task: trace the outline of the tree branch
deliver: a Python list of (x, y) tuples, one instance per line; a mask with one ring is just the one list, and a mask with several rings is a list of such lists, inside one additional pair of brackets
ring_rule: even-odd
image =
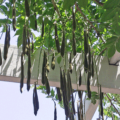
[(101, 34), (100, 36), (98, 31), (97, 30), (95, 26), (94, 28), (94, 26), (87, 17), (83, 14), (82, 10), (78, 7), (77, 3), (75, 3), (75, 5), (78, 11), (79, 11), (86, 21), (88, 21), (88, 22), (96, 32), (97, 34), (98, 35), (99, 35), (100, 39), (104, 42), (102, 43), (105, 43), (101, 36)]
[(111, 104), (114, 108), (120, 117), (120, 113), (119, 112), (114, 105), (111, 100), (106, 93), (105, 94), (110, 102)]
[(104, 3), (98, 1), (100, 0), (94, 0), (95, 2), (96, 3), (101, 6), (105, 5), (104, 4)]
[(58, 14), (61, 19), (61, 16), (57, 6), (54, 0), (51, 0), (54, 7), (54, 8)]

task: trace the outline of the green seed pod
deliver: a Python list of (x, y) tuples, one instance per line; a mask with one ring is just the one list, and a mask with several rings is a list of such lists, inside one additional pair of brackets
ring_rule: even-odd
[(75, 110), (74, 101), (73, 92), (72, 95), (72, 109), (75, 116)]
[(88, 47), (88, 36), (85, 30), (84, 33), (84, 51), (87, 56), (88, 50), (89, 52)]
[(1, 47), (0, 49), (0, 65), (2, 65), (2, 58), (1, 51)]
[(63, 29), (63, 37), (61, 49), (61, 55), (63, 58), (65, 51), (65, 33)]
[(73, 30), (73, 47), (72, 45), (73, 49), (73, 54), (75, 57), (76, 53), (76, 41), (75, 36), (75, 32)]
[(71, 54), (70, 52), (69, 64), (69, 70), (72, 74), (72, 67), (71, 58)]
[(51, 67), (54, 71), (55, 67), (55, 56), (53, 52), (52, 59)]
[(88, 98), (91, 98), (91, 94), (90, 87), (90, 76), (88, 71), (87, 83), (87, 88), (88, 94)]
[(16, 13), (15, 6), (16, 0), (13, 0), (13, 8), (12, 15), (12, 19), (13, 29), (15, 32), (16, 28)]
[(24, 67), (23, 63), (24, 65), (23, 60), (23, 52), (21, 55), (21, 74), (20, 87), (20, 92), (22, 93), (23, 86), (24, 80)]
[(30, 49), (30, 40), (28, 38), (28, 48), (29, 46), (28, 51), (28, 71), (27, 75), (28, 73), (27, 80), (27, 89), (29, 92), (30, 87), (30, 83), (31, 75), (31, 62)]
[(81, 86), (82, 78), (81, 74), (81, 70), (80, 69), (79, 81), (79, 86)]
[(60, 102), (62, 100), (60, 90), (61, 89), (56, 87), (58, 99)]
[(44, 21), (42, 19), (42, 32), (41, 37), (45, 36), (44, 35)]
[(56, 47), (59, 54), (60, 52), (60, 46), (57, 33), (57, 25), (55, 23), (55, 39)]
[(25, 0), (25, 6), (26, 16), (29, 17), (30, 15), (30, 10), (28, 0)]
[(36, 16), (36, 12), (34, 13), (35, 17), (35, 30), (37, 30), (37, 23)]

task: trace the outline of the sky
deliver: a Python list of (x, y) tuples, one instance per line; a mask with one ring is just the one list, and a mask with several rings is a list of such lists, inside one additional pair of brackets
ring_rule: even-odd
[[(2, 82), (4, 81), (0, 80), (0, 120), (36, 120), (53, 120), (54, 118), (54, 104), (51, 98), (46, 98), (46, 95), (40, 92), (42, 91), (39, 90), (37, 91), (38, 95), (39, 102), (40, 106), (40, 108), (36, 117), (34, 114), (33, 109), (33, 104), (32, 100), (33, 94), (33, 88), (31, 88), (29, 92), (26, 89), (26, 84), (24, 84), (23, 92), (21, 95), (20, 90), (20, 84), (18, 83), (6, 82)], [(62, 109), (57, 103), (57, 120), (65, 120), (65, 116), (64, 109)], [(15, 32), (11, 31), (11, 39), (10, 44), (13, 45), (17, 45), (17, 37), (14, 37)], [(92, 119), (92, 120), (96, 120), (97, 117), (98, 119), (99, 112), (98, 114), (98, 109), (97, 109)], [(0, 41), (0, 44), (4, 44), (5, 35), (4, 33)], [(0, 15), (0, 19), (4, 18), (5, 16), (1, 14)], [(38, 33), (35, 34), (38, 35)], [(1, 37), (1, 32), (0, 34)], [(110, 120), (112, 119), (107, 119)], [(1, 28), (0, 30), (1, 31)]]

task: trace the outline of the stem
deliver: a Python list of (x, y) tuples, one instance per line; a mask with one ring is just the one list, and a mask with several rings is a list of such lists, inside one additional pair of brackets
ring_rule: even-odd
[(120, 113), (119, 112), (114, 105), (111, 100), (105, 92), (106, 97), (107, 97), (111, 104), (114, 108), (120, 117)]
[[(82, 10), (78, 7), (78, 6), (76, 2), (75, 5), (78, 11), (79, 11), (86, 21), (88, 21), (88, 22), (96, 32), (98, 35), (99, 33), (96, 28), (95, 26), (94, 28), (94, 26), (87, 17), (83, 14)], [(99, 36), (103, 43), (105, 43), (101, 36)]]

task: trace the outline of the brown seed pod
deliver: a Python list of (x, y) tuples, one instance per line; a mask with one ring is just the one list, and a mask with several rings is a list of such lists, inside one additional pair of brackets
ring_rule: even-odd
[(55, 39), (56, 47), (59, 54), (60, 52), (60, 46), (57, 33), (57, 24), (55, 24)]
[(91, 72), (92, 74), (91, 63), (91, 56), (90, 45), (89, 48), (89, 73), (90, 77), (92, 75)]
[(61, 89), (56, 87), (58, 99), (60, 102), (62, 100), (60, 90)]
[(24, 81), (24, 67), (23, 63), (24, 65), (23, 60), (23, 52), (21, 55), (21, 74), (20, 87), (20, 91), (22, 94), (22, 90)]
[(33, 39), (33, 35), (31, 33), (32, 45), (32, 54), (34, 51), (34, 44)]
[(82, 78), (81, 74), (81, 70), (80, 69), (79, 81), (79, 86), (81, 86)]
[[(48, 78), (46, 74), (45, 76), (45, 83), (46, 89), (48, 96), (50, 93), (50, 88)], [(45, 69), (46, 69), (46, 68), (45, 67)]]
[(13, 8), (12, 15), (12, 19), (13, 29), (15, 32), (16, 28), (16, 13), (15, 6), (16, 0), (13, 0)]
[(36, 12), (34, 13), (35, 17), (35, 30), (37, 30), (37, 23), (36, 16)]
[(24, 24), (23, 31), (23, 42), (22, 46), (23, 54), (25, 55), (26, 43), (26, 26)]
[(87, 74), (88, 69), (88, 65), (87, 58), (86, 54), (84, 54), (84, 70)]
[(30, 49), (30, 40), (28, 38), (28, 71), (27, 76), (28, 74), (27, 79), (27, 89), (29, 92), (30, 87), (30, 83), (31, 75), (31, 62)]
[(73, 31), (75, 31), (76, 27), (75, 17), (75, 13), (72, 7), (72, 12), (73, 24)]
[(54, 71), (55, 67), (55, 56), (53, 52), (52, 59), (51, 67)]
[(54, 102), (55, 107), (54, 110), (54, 120), (57, 120), (57, 114), (56, 103)]
[(8, 27), (8, 48), (10, 45), (10, 24)]
[(9, 35), (8, 26), (6, 24), (6, 33), (5, 37), (4, 50), (4, 60), (8, 59), (7, 58), (8, 51), (9, 43)]
[(36, 88), (36, 84), (35, 84), (33, 92), (33, 104), (34, 110), (34, 114), (37, 115), (37, 111), (39, 110), (39, 104), (37, 92)]
[(72, 74), (72, 67), (71, 58), (71, 54), (70, 52), (69, 64), (69, 70)]
[(0, 65), (2, 65), (2, 58), (1, 51), (1, 47), (0, 49)]
[(91, 98), (91, 94), (90, 87), (90, 76), (88, 71), (87, 83), (87, 88), (88, 94), (88, 98)]
[(41, 37), (45, 36), (44, 35), (44, 21), (42, 19), (42, 32)]
[(60, 66), (60, 87), (62, 91), (64, 89), (63, 80), (62, 70)]
[(101, 91), (101, 84), (100, 87), (100, 114), (102, 117), (103, 119), (103, 107), (102, 103), (103, 95)]
[(47, 61), (46, 68), (47, 72), (49, 72), (50, 71), (49, 62), (50, 61)]
[(80, 100), (82, 95), (80, 89), (78, 92), (79, 99), (80, 97)]
[(65, 33), (63, 29), (63, 38), (61, 48), (61, 55), (63, 58), (65, 51)]
[(75, 116), (75, 110), (74, 101), (73, 92), (72, 95), (72, 109)]
[(76, 53), (76, 41), (75, 36), (75, 32), (73, 30), (73, 46), (72, 44), (73, 50), (73, 54), (75, 57)]
[(43, 60), (42, 71), (42, 82), (43, 86), (45, 83), (45, 79), (46, 69), (43, 68), (46, 68), (47, 58), (46, 60), (47, 56), (45, 50), (44, 52)]
[(25, 0), (25, 6), (26, 16), (29, 17), (30, 15), (30, 10), (28, 0)]
[(88, 36), (85, 30), (84, 31), (84, 52), (87, 56), (88, 50), (89, 52), (88, 47)]

